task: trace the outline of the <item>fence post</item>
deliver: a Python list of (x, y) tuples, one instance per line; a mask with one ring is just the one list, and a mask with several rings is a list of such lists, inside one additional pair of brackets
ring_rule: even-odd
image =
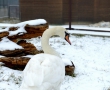
[(10, 6), (8, 4), (8, 16), (10, 19)]
[(71, 28), (71, 17), (72, 11), (71, 13), (72, 9), (72, 4), (71, 6), (72, 1), (70, 0), (69, 1), (69, 17), (68, 15), (69, 19), (69, 28), (67, 28), (65, 29), (74, 30), (74, 28)]

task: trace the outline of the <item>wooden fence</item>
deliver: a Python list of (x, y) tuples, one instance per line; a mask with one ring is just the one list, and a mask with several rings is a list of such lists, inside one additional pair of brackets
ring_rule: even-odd
[[(20, 0), (20, 5), (21, 17), (21, 21), (27, 20), (31, 19), (42, 18), (46, 19), (49, 23), (54, 24), (56, 24), (68, 22), (69, 18), (69, 0), (53, 0), (55, 1), (51, 0)], [(72, 22), (76, 21), (85, 22), (93, 22), (106, 21), (110, 21), (110, 0), (70, 0), (73, 2), (71, 3), (72, 7), (71, 11), (72, 13)]]

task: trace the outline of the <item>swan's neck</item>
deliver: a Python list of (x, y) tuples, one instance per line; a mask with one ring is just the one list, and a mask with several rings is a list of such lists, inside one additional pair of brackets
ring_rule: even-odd
[(41, 42), (42, 48), (44, 52), (45, 53), (58, 56), (59, 58), (60, 56), (49, 44), (49, 38), (54, 35), (54, 32), (48, 33), (50, 32), (46, 30), (43, 34), (42, 37)]

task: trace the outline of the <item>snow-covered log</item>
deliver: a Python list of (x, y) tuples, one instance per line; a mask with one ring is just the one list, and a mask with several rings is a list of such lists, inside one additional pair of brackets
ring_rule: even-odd
[[(48, 27), (48, 23), (43, 19), (37, 19), (35, 20), (31, 20), (23, 22), (16, 24), (10, 25), (12, 26), (8, 26), (6, 27), (5, 25), (5, 28), (0, 29), (0, 55), (4, 56), (5, 57), (3, 60), (2, 58), (3, 62), (6, 58), (6, 61), (3, 63), (8, 63), (9, 66), (10, 63), (8, 62), (14, 62), (12, 61), (17, 59), (18, 60), (17, 62), (19, 63), (17, 63), (19, 67), (19, 64), (21, 64), (22, 56), (30, 55), (34, 55), (42, 52), (44, 51), (41, 51), (37, 50), (37, 49), (33, 44), (26, 42), (27, 41), (23, 39), (29, 39), (37, 37), (42, 35), (43, 31), (45, 31)], [(18, 59), (17, 57), (19, 57), (19, 61)], [(2, 62), (1, 60), (0, 63), (1, 62)]]
[(5, 31), (1, 32), (0, 33), (0, 39), (9, 35), (9, 32)]
[(22, 71), (29, 60), (31, 58), (27, 57), (1, 57), (0, 60), (0, 62), (3, 62), (5, 64), (3, 65), (13, 69), (22, 69)]
[(29, 43), (24, 40), (20, 40), (17, 44), (23, 47), (24, 49), (24, 55), (33, 55), (38, 54), (42, 52), (43, 54), (43, 51), (37, 50), (35, 46), (33, 44)]
[[(35, 25), (31, 25), (27, 24), (24, 26), (24, 30), (27, 32), (20, 32), (16, 34), (8, 36), (9, 39), (15, 42), (17, 42), (19, 38), (20, 39), (29, 39), (34, 38), (40, 36), (42, 36), (42, 33), (49, 27), (48, 24), (49, 23), (44, 23), (46, 24)], [(14, 31), (12, 32), (17, 32), (17, 29), (18, 31), (20, 27), (11, 27), (10, 30), (11, 33), (13, 29)]]
[(12, 50), (8, 50), (0, 51), (0, 55), (2, 55), (8, 57), (18, 56), (22, 56), (24, 51), (24, 49), (16, 49)]
[(38, 53), (39, 53), (39, 52), (33, 44), (29, 43), (28, 43), (24, 40), (22, 39), (29, 39), (34, 38), (40, 36), (42, 36), (42, 34), (48, 27), (48, 23), (43, 19), (38, 19), (34, 20), (31, 20), (23, 22), (16, 24), (11, 25), (13, 26), (8, 26), (3, 29), (0, 30), (0, 55), (11, 57), (27, 55), (29, 54), (34, 55)]

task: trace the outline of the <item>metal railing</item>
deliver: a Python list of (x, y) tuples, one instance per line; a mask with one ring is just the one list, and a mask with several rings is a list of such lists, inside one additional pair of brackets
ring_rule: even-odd
[(8, 8), (8, 17), (11, 18), (15, 18), (19, 19), (20, 16), (19, 11), (19, 5), (9, 5)]
[(6, 7), (0, 7), (0, 18), (3, 18), (8, 17), (8, 8)]

